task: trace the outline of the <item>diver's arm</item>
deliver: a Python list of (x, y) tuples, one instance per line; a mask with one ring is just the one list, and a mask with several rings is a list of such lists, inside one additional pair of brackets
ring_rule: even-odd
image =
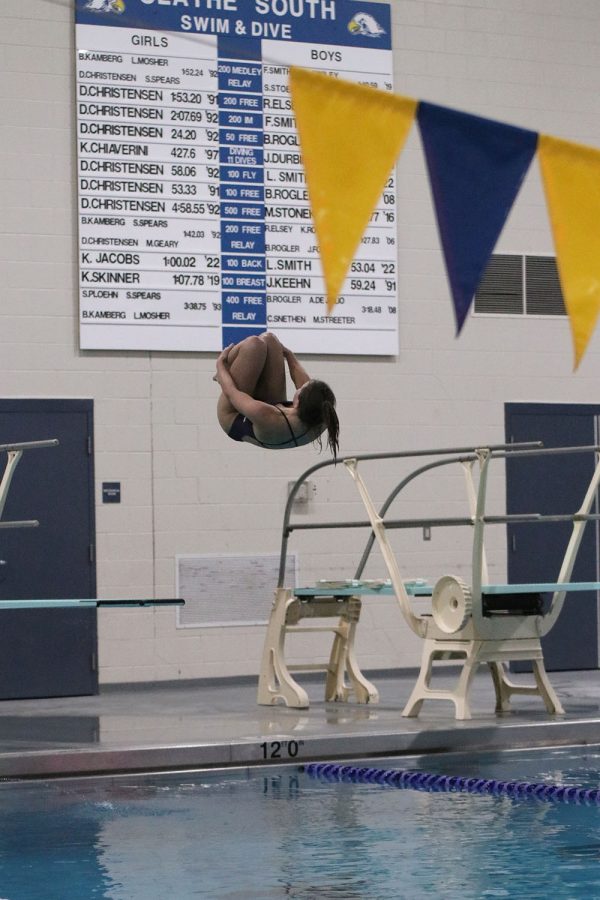
[(307, 382), (310, 381), (310, 377), (302, 365), (298, 360), (292, 351), (285, 347), (283, 347), (283, 353), (288, 365), (290, 376), (297, 390)]

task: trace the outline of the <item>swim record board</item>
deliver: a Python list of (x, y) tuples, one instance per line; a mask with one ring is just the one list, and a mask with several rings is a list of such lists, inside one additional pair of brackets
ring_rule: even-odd
[(393, 91), (390, 8), (386, 3), (359, 4), (353, 0), (76, 0), (76, 49), (80, 312), (81, 349), (192, 351), (218, 351), (225, 344), (269, 329), (296, 353), (389, 355), (397, 352), (397, 271), (395, 175), (392, 171), (331, 316), (326, 315), (323, 280), (288, 87), (288, 66), (294, 65)]

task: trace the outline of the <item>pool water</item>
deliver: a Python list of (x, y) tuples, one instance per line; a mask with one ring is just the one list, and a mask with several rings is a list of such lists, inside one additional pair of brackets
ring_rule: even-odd
[[(89, 900), (187, 900), (193, 898), (256, 900), (388, 900), (509, 898), (549, 900), (600, 897), (600, 807), (465, 794), (425, 793), (372, 784), (334, 783), (312, 778), (295, 767), (111, 778), (0, 784), (0, 900)], [(600, 747), (372, 761), (373, 766), (529, 781), (600, 786)]]

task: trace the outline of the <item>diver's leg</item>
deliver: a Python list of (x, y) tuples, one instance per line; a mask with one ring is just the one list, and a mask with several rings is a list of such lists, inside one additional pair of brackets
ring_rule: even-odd
[(267, 349), (260, 336), (253, 335), (236, 344), (229, 352), (227, 359), (230, 373), (238, 389), (258, 399), (256, 395), (256, 390), (267, 360)]
[[(258, 399), (256, 389), (267, 358), (267, 348), (264, 342), (257, 336), (250, 336), (231, 348), (227, 357), (230, 374), (238, 389)], [(222, 392), (217, 403), (217, 413), (219, 421), (225, 431), (229, 431), (234, 419), (238, 412)]]
[(282, 345), (275, 335), (265, 332), (258, 337), (263, 344), (267, 352), (265, 363), (255, 388), (254, 397), (267, 403), (274, 404), (282, 402), (286, 399), (286, 383), (285, 362)]

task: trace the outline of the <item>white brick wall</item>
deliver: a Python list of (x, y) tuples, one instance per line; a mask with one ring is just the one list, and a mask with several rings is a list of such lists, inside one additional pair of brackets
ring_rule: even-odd
[[(176, 553), (277, 553), (288, 481), (319, 459), (312, 448), (278, 454), (232, 443), (218, 428), (215, 416), (214, 354), (80, 352), (77, 339), (75, 118), (72, 4), (66, 0), (24, 0), (0, 4), (0, 277), (2, 292), (0, 339), (1, 397), (91, 397), (95, 403), (98, 579), (99, 595), (174, 595)], [(342, 453), (502, 441), (505, 401), (598, 402), (600, 333), (595, 335), (577, 375), (571, 372), (571, 339), (566, 321), (470, 317), (459, 340), (454, 339), (454, 322), (416, 127), (398, 166), (400, 293), (400, 353), (397, 359), (312, 357), (308, 368), (332, 384), (339, 398)], [(400, 93), (600, 147), (600, 4), (595, 0), (393, 0), (395, 86)], [(100, 612), (100, 680), (107, 682), (203, 677), (257, 673), (264, 632), (260, 627), (176, 631), (174, 610)], [(420, 647), (393, 604), (380, 599), (367, 604), (358, 643), (360, 663), (366, 668), (417, 665)], [(363, 532), (294, 534), (289, 548), (299, 552), (302, 578), (351, 577), (363, 548)], [(538, 169), (534, 163), (497, 248), (498, 252), (553, 253)], [(445, 571), (468, 574), (469, 553), (464, 538), (437, 530), (426, 544), (417, 533), (393, 537), (405, 575), (435, 577)], [(445, 474), (409, 492), (398, 510), (410, 515), (463, 513), (462, 480)], [(326, 471), (311, 510), (324, 518), (365, 516), (342, 472)], [(122, 504), (101, 506), (99, 486), (104, 479), (122, 481)], [(492, 575), (504, 578), (505, 550), (499, 529), (489, 549)], [(502, 475), (490, 488), (496, 511), (503, 509)], [(371, 480), (378, 501), (387, 493), (382, 469)], [(385, 575), (377, 552), (366, 574)], [(326, 653), (304, 641), (301, 653)]]

